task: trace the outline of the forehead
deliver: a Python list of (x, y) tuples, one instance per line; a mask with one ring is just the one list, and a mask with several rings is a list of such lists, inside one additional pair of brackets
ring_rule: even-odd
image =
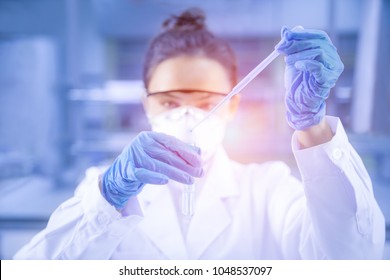
[(219, 92), (228, 92), (231, 88), (231, 83), (227, 72), (221, 64), (215, 60), (199, 56), (178, 56), (166, 60), (157, 65), (152, 72), (148, 88), (149, 92), (166, 91), (176, 89), (194, 89)]

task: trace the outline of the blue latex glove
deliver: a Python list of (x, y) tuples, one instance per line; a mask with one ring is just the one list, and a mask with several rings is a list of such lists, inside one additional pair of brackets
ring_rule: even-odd
[(281, 33), (281, 42), (275, 47), (280, 53), (284, 54), (286, 63), (285, 76), (287, 119), (289, 125), (296, 130), (304, 130), (311, 126), (319, 124), (325, 114), (326, 105), (324, 101), (328, 98), (330, 90), (335, 84), (337, 80), (344, 68), (336, 49), (325, 32), (316, 30), (295, 29), (294, 31), (283, 26)]
[(102, 178), (102, 191), (103, 195), (107, 201), (118, 209), (122, 209), (126, 204), (130, 197), (139, 194), (145, 184), (166, 184), (171, 179), (184, 184), (192, 184), (194, 181), (193, 177), (201, 177), (203, 174), (202, 163), (199, 148), (188, 145), (174, 137), (161, 133), (149, 131), (140, 133), (122, 152), (104, 174)]

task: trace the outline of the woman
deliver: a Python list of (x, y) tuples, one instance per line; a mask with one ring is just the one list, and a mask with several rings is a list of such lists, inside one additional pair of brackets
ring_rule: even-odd
[[(147, 92), (143, 103), (153, 131), (142, 132), (128, 145), (109, 168), (91, 168), (71, 199), (63, 203), (52, 215), (46, 228), (16, 254), (15, 258), (54, 259), (348, 259), (381, 259), (384, 242), (384, 218), (375, 200), (369, 177), (358, 155), (349, 143), (339, 119), (325, 116), (325, 100), (344, 67), (335, 48), (326, 34), (320, 31), (282, 29), (282, 40), (275, 48), (286, 57), (286, 71), (285, 75), (287, 118), (289, 125), (296, 130), (292, 140), (293, 151), (303, 179), (303, 184), (290, 175), (289, 167), (280, 162), (245, 165), (230, 160), (221, 146), (226, 125), (236, 112), (239, 100), (236, 95), (227, 105), (192, 132), (188, 130), (229, 92), (236, 83), (236, 66), (233, 52), (226, 42), (216, 37), (206, 29), (203, 14), (198, 10), (189, 10), (178, 16), (170, 17), (164, 24), (165, 30), (152, 41), (147, 52), (144, 70), (144, 81)], [(183, 216), (180, 203), (183, 186), (195, 183), (195, 213)]]

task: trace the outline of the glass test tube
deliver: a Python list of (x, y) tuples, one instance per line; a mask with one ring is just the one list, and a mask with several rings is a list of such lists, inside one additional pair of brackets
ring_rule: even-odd
[[(190, 219), (194, 214), (195, 194), (195, 184), (189, 184), (183, 186), (182, 197), (182, 213), (186, 218)], [(195, 144), (192, 137), (192, 131), (188, 130), (186, 139), (187, 141), (186, 142), (191, 144), (191, 145), (195, 146)]]
[(182, 199), (182, 213), (185, 217), (190, 218), (194, 215), (194, 210), (195, 190), (195, 185), (193, 184), (189, 184), (191, 185), (185, 185), (183, 186)]

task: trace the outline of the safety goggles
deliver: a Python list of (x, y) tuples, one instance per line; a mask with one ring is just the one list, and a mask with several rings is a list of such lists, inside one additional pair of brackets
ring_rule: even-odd
[(176, 90), (172, 90), (156, 92), (147, 92), (145, 101), (148, 111), (152, 114), (157, 114), (172, 110), (179, 107), (186, 106), (191, 106), (207, 111), (211, 110), (214, 107), (225, 97), (227, 93), (223, 93), (211, 91), (187, 89), (180, 89)]

